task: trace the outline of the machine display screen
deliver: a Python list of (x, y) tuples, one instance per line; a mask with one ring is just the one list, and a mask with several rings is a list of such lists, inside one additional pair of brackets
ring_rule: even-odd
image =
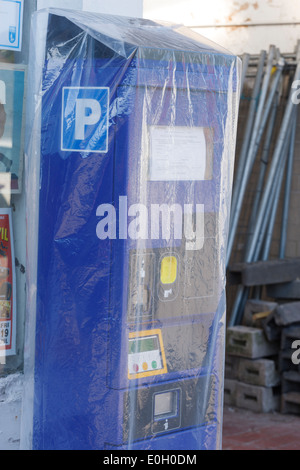
[(152, 336), (154, 337), (136, 338), (129, 341), (129, 354), (144, 352), (149, 351), (153, 351), (159, 349), (158, 342), (158, 340), (156, 336)]
[(174, 407), (174, 403), (173, 405), (174, 400), (173, 395), (174, 397), (174, 392), (169, 391), (171, 392), (160, 393), (155, 395), (154, 398), (154, 416), (157, 417), (163, 415), (169, 414), (173, 411)]

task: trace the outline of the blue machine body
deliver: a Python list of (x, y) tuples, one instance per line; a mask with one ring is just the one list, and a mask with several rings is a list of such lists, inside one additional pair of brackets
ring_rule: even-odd
[[(90, 34), (66, 17), (49, 14), (45, 61), (42, 78), (42, 106), (39, 205), (33, 426), (32, 448), (37, 449), (212, 449), (220, 447), (222, 404), (225, 300), (224, 283), (224, 256), (228, 205), (230, 198), (229, 178), (231, 162), (226, 162), (227, 130), (233, 124), (228, 116), (230, 104), (229, 92), (234, 95), (237, 75), (235, 57), (206, 47), (203, 52), (135, 45), (124, 41), (124, 53), (117, 53), (118, 43), (112, 40), (113, 48), (109, 49), (107, 38)], [(188, 129), (204, 129), (207, 161), (204, 178), (191, 178), (191, 169), (182, 180), (170, 168), (170, 180), (156, 170), (149, 176), (153, 147), (158, 153), (161, 139), (167, 129), (178, 130), (180, 138), (187, 129), (185, 166), (190, 166), (193, 135)], [(201, 212), (200, 247), (191, 248), (184, 229), (181, 238), (151, 237), (151, 208), (162, 204), (184, 208), (192, 208), (194, 225), (197, 210)], [(98, 95), (103, 120), (100, 134), (93, 133), (84, 144), (74, 140), (74, 119), (68, 119), (67, 109), (75, 89), (75, 97), (88, 100)], [(147, 219), (148, 236), (141, 236), (141, 208), (136, 203), (148, 208)], [(86, 132), (94, 126), (85, 110)], [(148, 139), (153, 131), (153, 141)]]

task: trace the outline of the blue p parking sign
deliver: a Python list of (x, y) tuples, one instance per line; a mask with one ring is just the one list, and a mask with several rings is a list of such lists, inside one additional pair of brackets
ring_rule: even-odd
[(108, 125), (109, 103), (109, 88), (105, 87), (64, 87), (62, 94), (62, 120), (61, 147), (62, 151), (93, 152), (106, 153), (108, 150)]

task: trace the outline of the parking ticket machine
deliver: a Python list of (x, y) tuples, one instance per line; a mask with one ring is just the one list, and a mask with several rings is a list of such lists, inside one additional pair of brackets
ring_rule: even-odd
[(29, 239), (29, 258), (37, 261), (29, 267), (29, 329), (35, 333), (27, 347), (32, 349), (31, 386), (27, 408), (27, 440), (32, 449), (219, 449), (221, 438), (225, 308), (225, 254), (235, 139), (239, 81), (239, 61), (229, 53), (189, 31), (142, 20), (49, 9), (35, 14), (35, 26), (38, 32), (46, 19), (45, 39), (38, 41), (36, 54), (38, 111), (27, 156), (31, 192), (28, 216), (33, 232)]

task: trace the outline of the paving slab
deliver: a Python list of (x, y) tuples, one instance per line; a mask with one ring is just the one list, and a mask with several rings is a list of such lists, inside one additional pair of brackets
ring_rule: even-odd
[(282, 414), (278, 412), (266, 413), (260, 413), (225, 405), (223, 417), (223, 450), (300, 450), (299, 430), (300, 428), (300, 416)]

